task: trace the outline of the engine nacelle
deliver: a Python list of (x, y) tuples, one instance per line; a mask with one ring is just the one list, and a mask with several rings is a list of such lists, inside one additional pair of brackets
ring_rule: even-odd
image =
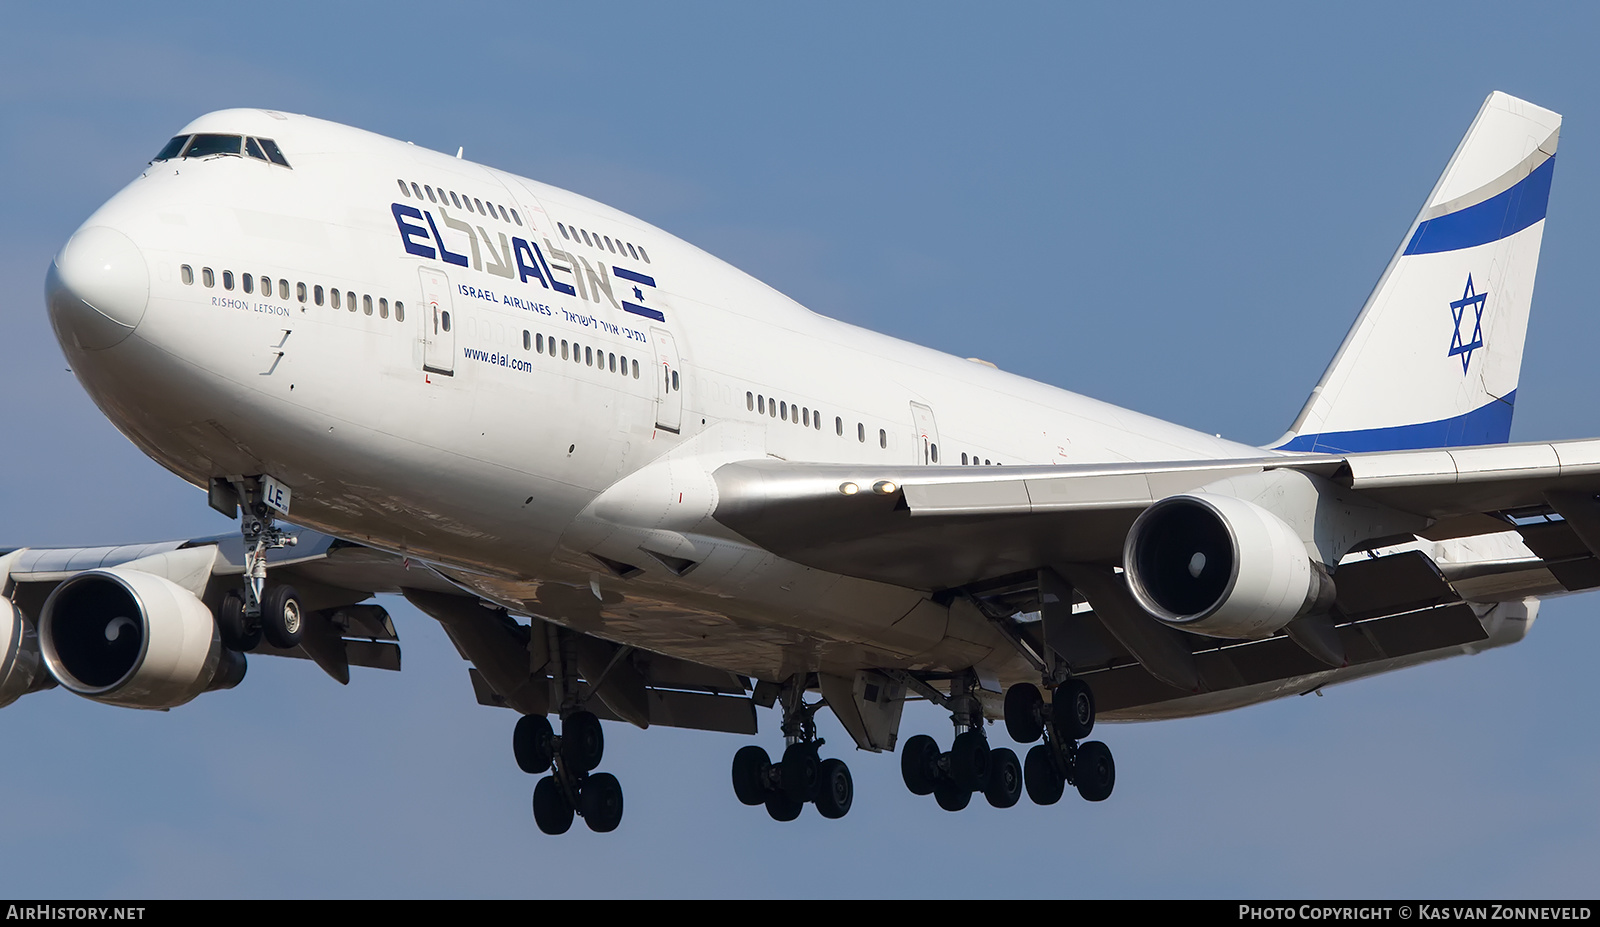
[(32, 623), (16, 605), (8, 599), (0, 598), (0, 708), (11, 704), (23, 695), (54, 684), (43, 665), (38, 636)]
[(193, 593), (167, 579), (137, 570), (116, 567), (79, 573), (62, 582), (47, 599), (39, 623), (40, 648), (50, 672), (66, 689), (93, 700), (135, 708), (164, 709), (184, 704), (206, 690), (234, 687), (245, 675), (244, 656), (223, 648), (212, 613)]
[(1166, 497), (1145, 510), (1134, 523), (1124, 545), (1124, 567), (1133, 595), (1146, 610), (1168, 624), (1210, 637), (1253, 639), (1268, 637), (1295, 618), (1331, 604), (1335, 588), (1323, 567), (1311, 559), (1301, 538), (1288, 524), (1265, 508), (1236, 497), (1202, 492)]

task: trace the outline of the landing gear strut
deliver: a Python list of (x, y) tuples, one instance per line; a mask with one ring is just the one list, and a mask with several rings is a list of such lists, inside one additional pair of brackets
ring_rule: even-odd
[(576, 658), (572, 636), (550, 625), (552, 652), (558, 654), (556, 669), (563, 693), (560, 736), (544, 715), (528, 715), (519, 719), (513, 733), (513, 752), (519, 768), (532, 775), (551, 772), (537, 783), (532, 800), (534, 819), (541, 832), (556, 836), (570, 829), (575, 816), (581, 816), (591, 830), (602, 834), (617, 829), (623, 816), (623, 794), (619, 781), (610, 773), (595, 773), (604, 756), (604, 737), (599, 717), (582, 707), (576, 684)]
[(817, 736), (814, 715), (826, 702), (805, 703), (804, 699), (806, 675), (798, 674), (785, 685), (781, 696), (784, 718), (782, 725), (786, 746), (780, 761), (774, 764), (763, 748), (753, 745), (743, 747), (735, 755), (732, 767), (732, 779), (736, 797), (745, 805), (763, 805), (774, 820), (784, 822), (796, 819), (806, 803), (814, 803), (822, 817), (836, 820), (846, 815), (853, 804), (853, 782), (847, 765), (837, 758), (821, 759), (818, 752), (825, 740)]
[(239, 590), (227, 593), (216, 615), (219, 633), (225, 646), (240, 653), (255, 650), (263, 638), (273, 647), (284, 650), (294, 649), (301, 641), (305, 613), (296, 590), (287, 584), (266, 586), (268, 551), (297, 545), (298, 538), (277, 526), (273, 509), (263, 501), (262, 483), (258, 476), (232, 481), (231, 487), (240, 507), (242, 536), (245, 560), (243, 581)]

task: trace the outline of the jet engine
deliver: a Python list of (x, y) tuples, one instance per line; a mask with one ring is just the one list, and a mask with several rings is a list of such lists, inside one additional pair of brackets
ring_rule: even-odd
[(81, 572), (60, 583), (45, 602), (40, 621), (40, 647), (50, 672), (67, 690), (97, 701), (137, 708), (164, 709), (183, 704), (205, 691), (234, 687), (245, 673), (244, 656), (223, 647), (211, 611), (190, 591), (164, 578), (137, 570), (118, 567)]
[(16, 605), (8, 599), (0, 598), (0, 708), (8, 705), (27, 693), (49, 687), (53, 682), (43, 666), (38, 638), (32, 623)]
[(1131, 528), (1124, 546), (1124, 567), (1132, 594), (1147, 611), (1166, 623), (1194, 633), (1221, 638), (1250, 639), (1268, 637), (1298, 616), (1331, 607), (1335, 589), (1323, 566), (1312, 559), (1298, 534), (1279, 517), (1259, 505), (1231, 496), (1200, 492), (1164, 498), (1144, 511)]

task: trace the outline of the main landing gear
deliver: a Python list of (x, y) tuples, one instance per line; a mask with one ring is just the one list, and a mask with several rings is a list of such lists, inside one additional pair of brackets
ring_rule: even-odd
[(1027, 754), (1023, 769), (1023, 777), (1028, 795), (1036, 804), (1049, 805), (1059, 801), (1067, 784), (1072, 784), (1085, 800), (1099, 802), (1109, 797), (1115, 785), (1115, 765), (1109, 748), (1100, 741), (1078, 742), (1092, 731), (1095, 718), (1094, 694), (1082, 680), (1070, 677), (1057, 686), (1052, 702), (1046, 706), (1037, 687), (1026, 682), (1009, 687), (1005, 699), (1006, 726), (1013, 739), (1019, 743), (1036, 743)]
[(951, 695), (944, 703), (951, 709), (955, 735), (949, 751), (941, 751), (933, 737), (918, 734), (907, 740), (901, 750), (901, 769), (904, 782), (913, 795), (933, 794), (940, 807), (948, 811), (960, 811), (968, 806), (974, 794), (981, 793), (992, 807), (1009, 809), (1019, 801), (1023, 788), (1023, 771), (1015, 753), (1007, 748), (991, 749), (984, 731), (982, 708), (973, 692), (976, 681), (970, 672), (951, 680)]
[(583, 709), (576, 685), (576, 657), (574, 639), (551, 625), (552, 653), (557, 654), (556, 674), (562, 688), (561, 733), (558, 737), (545, 715), (526, 715), (519, 719), (513, 732), (513, 750), (518, 767), (532, 776), (550, 772), (536, 784), (531, 802), (536, 825), (544, 834), (557, 835), (567, 832), (579, 815), (593, 832), (608, 833), (619, 827), (623, 813), (623, 791), (615, 775), (595, 772), (604, 757), (604, 738), (600, 720), (593, 712)]
[(820, 759), (819, 748), (826, 742), (817, 736), (814, 715), (825, 703), (804, 703), (805, 675), (800, 673), (785, 687), (782, 694), (786, 748), (779, 762), (773, 763), (764, 748), (753, 745), (743, 747), (735, 755), (732, 766), (732, 780), (736, 796), (745, 805), (763, 805), (774, 820), (782, 822), (796, 820), (806, 803), (814, 803), (822, 817), (836, 820), (846, 815), (853, 804), (853, 783), (847, 764), (836, 758)]
[(553, 835), (563, 834), (572, 827), (575, 815), (581, 815), (591, 831), (604, 833), (615, 830), (622, 818), (624, 797), (617, 778), (609, 773), (594, 773), (603, 756), (603, 734), (599, 718), (590, 711), (575, 711), (562, 720), (562, 734), (558, 737), (547, 717), (540, 715), (522, 716), (514, 729), (513, 748), (517, 764), (524, 772), (534, 775), (552, 772), (537, 782), (532, 801), (535, 822), (542, 832)]
[(241, 589), (227, 593), (218, 609), (216, 618), (220, 637), (225, 647), (241, 653), (255, 650), (264, 638), (272, 647), (284, 650), (293, 649), (301, 642), (305, 612), (296, 590), (288, 584), (267, 585), (267, 551), (295, 545), (299, 539), (276, 526), (274, 512), (262, 499), (260, 479), (252, 477), (232, 482), (232, 491), (240, 505), (245, 567)]

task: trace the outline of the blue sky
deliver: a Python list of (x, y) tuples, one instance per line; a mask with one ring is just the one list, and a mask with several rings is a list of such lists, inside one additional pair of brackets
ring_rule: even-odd
[[(196, 491), (143, 457), (100, 416), (67, 371), (44, 318), (41, 283), (52, 253), (186, 121), (210, 109), (260, 105), (351, 123), (582, 192), (664, 227), (822, 312), (1208, 431), (1262, 444), (1291, 421), (1484, 96), (1499, 88), (1565, 114), (1513, 439), (1600, 436), (1592, 357), (1600, 326), (1588, 280), (1600, 234), (1600, 94), (1589, 9), (1557, 4), (1392, 5), (740, 4), (71, 5), (18, 2), (7, 6), (8, 53), (0, 63), (0, 315), (0, 546), (98, 544), (232, 531)], [(845, 820), (777, 823), (732, 798), (727, 766), (743, 737), (608, 726), (607, 768), (624, 782), (627, 816), (615, 835), (540, 836), (528, 810), (533, 783), (510, 760), (511, 713), (475, 705), (464, 665), (434, 622), (390, 600), (406, 651), (404, 673), (360, 672), (342, 689), (306, 662), (254, 659), (245, 684), (169, 713), (126, 712), (52, 690), (0, 711), (8, 821), (0, 831), (0, 896), (512, 896), (1067, 897), (1592, 895), (1600, 860), (1600, 732), (1592, 720), (1600, 599), (1584, 595), (1547, 603), (1528, 640), (1515, 647), (1210, 718), (1104, 728), (1120, 772), (1112, 801), (947, 814), (901, 787), (896, 757), (855, 753), (829, 717), (823, 732), (855, 772), (857, 806)], [(901, 733), (950, 734), (941, 713), (918, 705)], [(777, 749), (776, 718), (763, 712), (760, 744)]]

